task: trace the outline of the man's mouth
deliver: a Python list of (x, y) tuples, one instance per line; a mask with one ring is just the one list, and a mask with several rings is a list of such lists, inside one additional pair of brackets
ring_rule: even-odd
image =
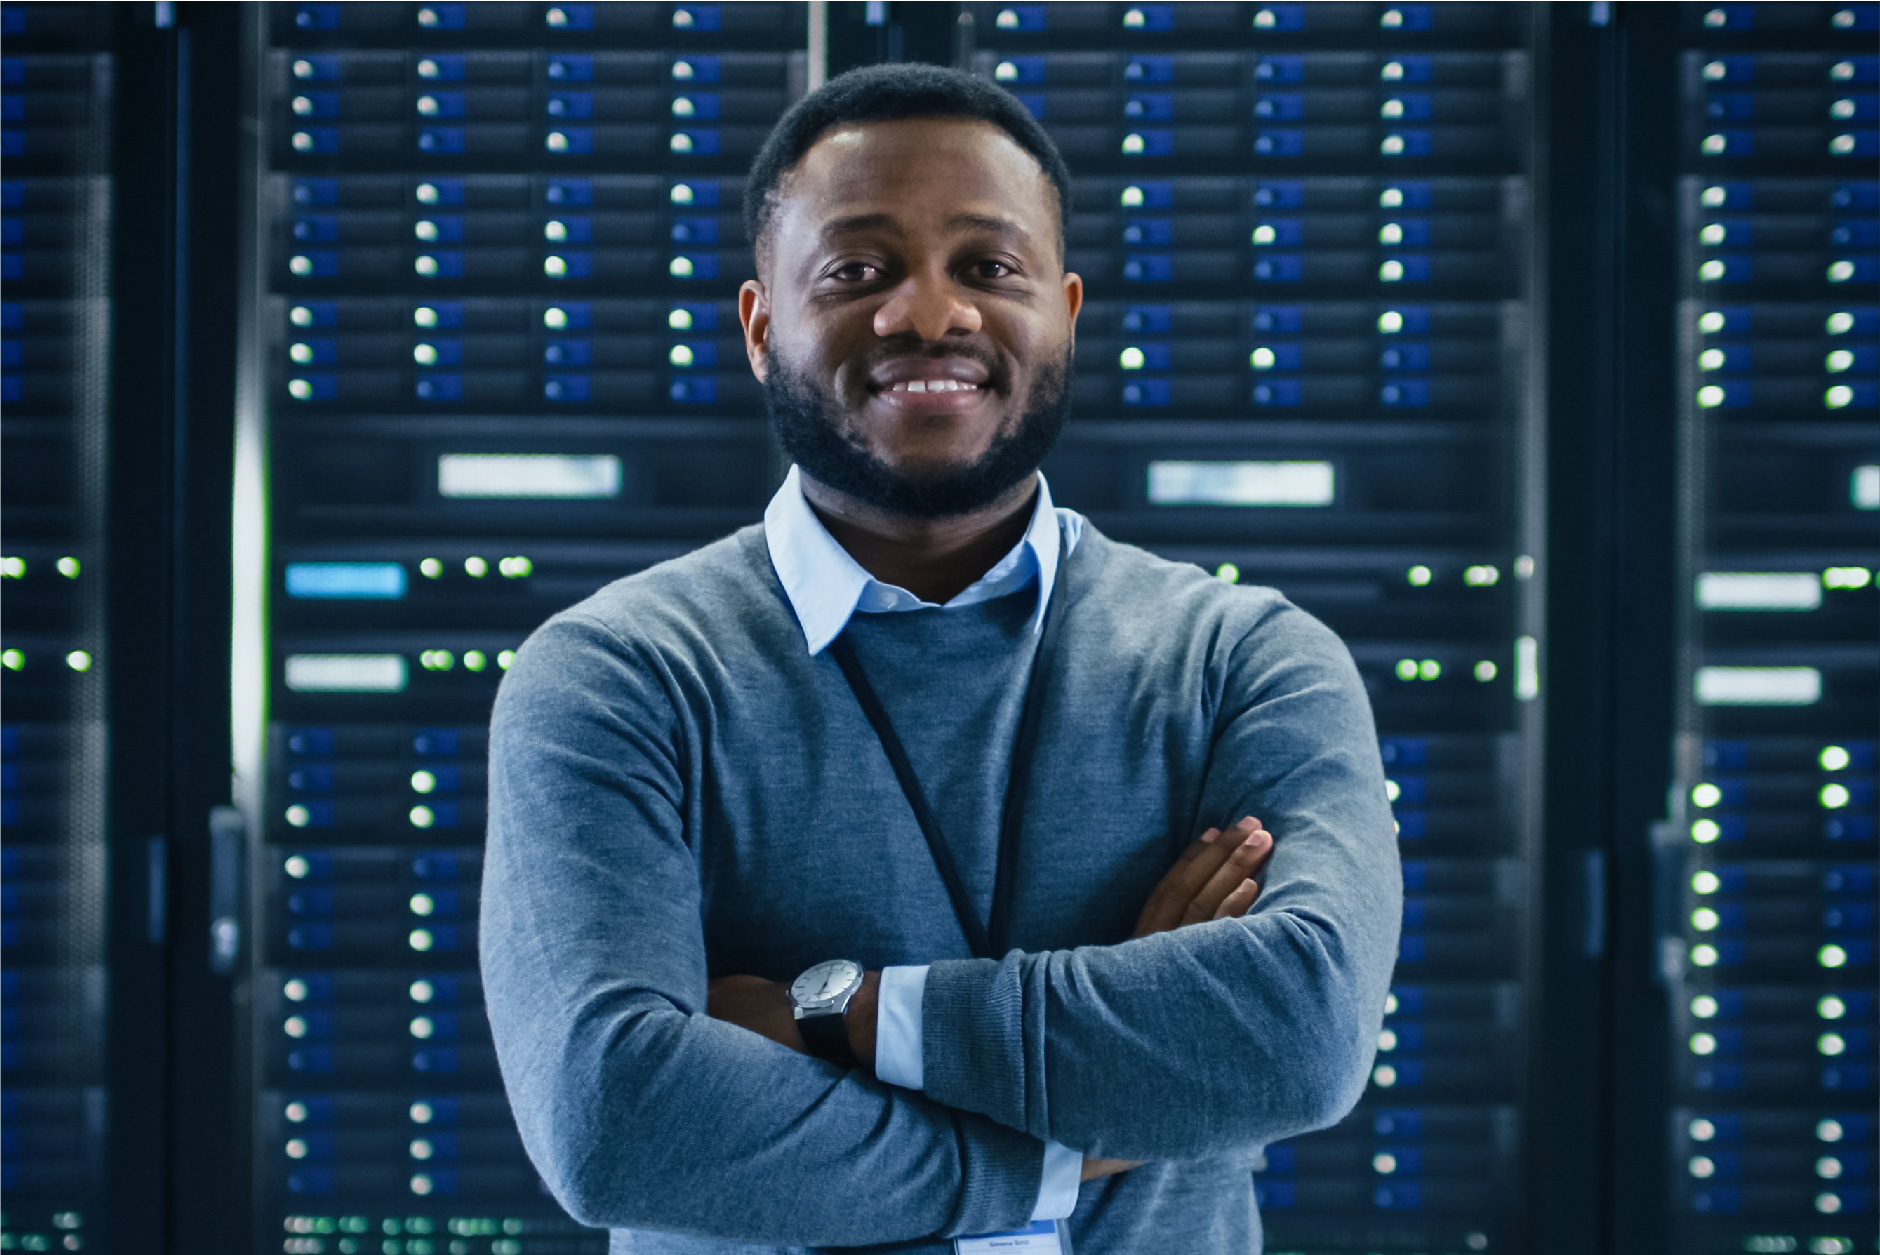
[(883, 392), (904, 394), (976, 392), (983, 390), (981, 385), (956, 379), (944, 378), (900, 380), (882, 389)]

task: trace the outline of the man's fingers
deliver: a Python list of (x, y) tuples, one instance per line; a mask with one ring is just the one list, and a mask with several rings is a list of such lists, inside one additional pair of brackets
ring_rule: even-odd
[(1245, 914), (1259, 894), (1260, 887), (1257, 881), (1249, 879), (1230, 892), (1213, 914), (1212, 919), (1236, 918)]
[(1253, 874), (1263, 863), (1258, 851), (1250, 861), (1244, 854), (1239, 863), (1243, 871), (1228, 878), (1198, 912), (1195, 900), (1231, 865), (1235, 854), (1256, 833), (1262, 838), (1263, 849), (1270, 850), (1271, 840), (1255, 817), (1248, 816), (1224, 829), (1209, 828), (1179, 856), (1176, 863), (1151, 892), (1132, 935), (1140, 937), (1210, 918), (1219, 901), (1235, 884)]
[(1184, 913), (1183, 923), (1196, 923), (1214, 918), (1216, 910), (1237, 887), (1250, 878), (1272, 847), (1271, 837), (1262, 830), (1257, 830), (1238, 843), (1210, 878), (1192, 897)]

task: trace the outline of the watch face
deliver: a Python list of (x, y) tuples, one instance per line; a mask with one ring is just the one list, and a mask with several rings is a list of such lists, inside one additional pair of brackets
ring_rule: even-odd
[(798, 1006), (812, 1007), (832, 1002), (860, 978), (863, 972), (857, 963), (847, 960), (831, 960), (813, 966), (800, 975), (791, 987), (791, 997)]

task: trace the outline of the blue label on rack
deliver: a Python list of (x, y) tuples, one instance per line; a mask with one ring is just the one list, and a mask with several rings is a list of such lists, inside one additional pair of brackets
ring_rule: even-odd
[(592, 179), (557, 178), (550, 180), (545, 196), (548, 203), (558, 205), (588, 206), (592, 204)]
[(460, 755), (460, 733), (455, 728), (441, 728), (421, 728), (414, 733), (412, 743), (413, 751), (422, 756), (450, 757)]
[(1422, 1114), (1420, 1109), (1389, 1108), (1378, 1111), (1373, 1118), (1374, 1133), (1382, 1137), (1417, 1137), (1422, 1135)]
[(1387, 371), (1405, 371), (1420, 372), (1429, 370), (1429, 345), (1422, 343), (1389, 342), (1389, 346), (1380, 353), (1380, 367)]
[(722, 74), (721, 58), (715, 55), (676, 56), (671, 64), (670, 77), (677, 82), (719, 82)]
[(1127, 407), (1166, 407), (1172, 403), (1172, 385), (1167, 379), (1137, 379), (1126, 384), (1122, 390), (1122, 401)]
[(591, 342), (584, 339), (556, 339), (548, 342), (544, 349), (544, 360), (551, 365), (565, 367), (584, 367), (590, 364)]
[(580, 403), (588, 401), (591, 393), (591, 382), (588, 376), (579, 374), (550, 374), (545, 379), (543, 391), (544, 398), (548, 401), (566, 403)]
[(287, 781), (289, 789), (295, 792), (331, 793), (334, 787), (335, 773), (331, 766), (316, 763), (296, 766), (289, 771)]
[(708, 405), (716, 403), (716, 379), (711, 376), (679, 377), (672, 380), (669, 386), (669, 396), (675, 403)]
[(1001, 83), (1041, 83), (1046, 81), (1047, 66), (1043, 56), (1011, 56), (1000, 61), (995, 70), (995, 79)]
[(1273, 359), (1270, 364), (1261, 371), (1296, 371), (1302, 368), (1303, 350), (1301, 345), (1293, 343), (1281, 343), (1264, 347)]
[(558, 120), (563, 119), (585, 120), (592, 117), (593, 108), (592, 104), (593, 98), (591, 92), (550, 92), (547, 104), (547, 112), (549, 116)]
[(297, 926), (288, 930), (287, 941), (290, 948), (297, 951), (319, 951), (330, 950), (333, 945), (333, 931), (331, 925), (310, 923)]
[(1302, 155), (1304, 150), (1304, 136), (1302, 130), (1289, 128), (1262, 128), (1257, 134), (1254, 144), (1254, 150), (1258, 155), (1284, 157), (1294, 157)]
[(412, 1066), (414, 1071), (427, 1074), (453, 1074), (458, 1071), (459, 1063), (458, 1051), (452, 1047), (421, 1048), (414, 1051), (412, 1057)]
[(1284, 83), (1302, 83), (1305, 77), (1305, 60), (1301, 55), (1261, 57), (1256, 69), (1256, 79), (1261, 82)]
[(1130, 58), (1125, 67), (1124, 76), (1126, 82), (1159, 84), (1172, 82), (1174, 78), (1174, 58), (1170, 56), (1136, 56)]
[(461, 400), (463, 391), (461, 375), (453, 373), (419, 374), (415, 387), (415, 394), (418, 400), (429, 402), (456, 402)]
[(1420, 1187), (1413, 1183), (1394, 1183), (1389, 1185), (1380, 1185), (1374, 1190), (1373, 1204), (1381, 1210), (1420, 1210), (1422, 1206), (1422, 1199)]
[(1394, 814), (1397, 827), (1397, 834), (1400, 841), (1420, 840), (1425, 837), (1427, 825), (1425, 812), (1407, 810)]
[(1255, 1185), (1257, 1202), (1263, 1210), (1272, 1211), (1288, 1210), (1296, 1206), (1296, 1188), (1294, 1183), (1289, 1181), (1269, 1181), (1256, 1179)]
[(1133, 120), (1162, 121), (1174, 120), (1173, 93), (1140, 93), (1132, 95), (1127, 99), (1124, 112), (1126, 117)]
[(287, 898), (287, 910), (292, 915), (330, 916), (334, 913), (335, 897), (333, 889), (305, 888), (289, 894)]
[(297, 755), (316, 756), (331, 756), (334, 751), (334, 734), (330, 729), (314, 728), (298, 728), (290, 731), (287, 736), (287, 747), (290, 753)]
[(587, 82), (593, 80), (593, 57), (588, 54), (555, 54), (548, 59), (547, 77), (555, 82)]
[(1169, 334), (1172, 330), (1172, 312), (1168, 305), (1133, 305), (1126, 308), (1123, 319), (1123, 329), (1132, 332), (1143, 332), (1153, 334)]
[(466, 62), (463, 54), (436, 53), (423, 55), (417, 62), (418, 77), (427, 81), (463, 81), (466, 76)]
[(587, 155), (592, 153), (594, 144), (592, 128), (587, 127), (563, 127), (551, 132), (548, 137), (548, 151), (558, 154), (571, 155)]
[[(309, 1168), (293, 1170), (286, 1177), (288, 1191), (293, 1194), (307, 1196), (330, 1196), (335, 1190), (335, 1180), (333, 1172), (328, 1169)], [(290, 1067), (299, 1070), (331, 1071), (330, 1062), (326, 1068), (308, 1069), (293, 1062), (302, 1052), (296, 1052), (290, 1058)]]
[(705, 31), (719, 31), (722, 25), (721, 6), (716, 4), (677, 5), (673, 12), (671, 22), (674, 29)]
[(1300, 405), (1302, 400), (1302, 387), (1300, 381), (1288, 379), (1275, 379), (1257, 384), (1251, 392), (1254, 405), (1277, 407), (1294, 407)]
[(671, 111), (674, 116), (710, 121), (718, 120), (721, 110), (721, 96), (714, 92), (702, 93), (692, 93), (676, 96), (672, 103)]
[[(1255, 310), (1253, 321), (1254, 329), (1264, 333), (1297, 334), (1302, 330), (1302, 311), (1299, 305), (1258, 305)], [(1280, 346), (1274, 346), (1275, 354), (1281, 353)], [(1297, 347), (1292, 347), (1291, 351), (1297, 354)]]
[(296, 6), (295, 25), (301, 30), (335, 30), (341, 26), (341, 3), (304, 3)]
[(1126, 281), (1161, 283), (1169, 282), (1172, 277), (1172, 259), (1166, 255), (1154, 254), (1131, 254), (1126, 257), (1123, 269), (1123, 276)]
[(712, 217), (690, 216), (672, 218), (669, 237), (676, 243), (712, 246), (718, 244), (719, 232), (717, 219)]
[(1301, 281), (1303, 274), (1303, 259), (1299, 255), (1287, 253), (1267, 256), (1258, 259), (1253, 268), (1253, 277), (1259, 281), (1288, 283)]
[[(412, 874), (419, 879), (455, 879), (459, 873), (459, 858), (455, 852), (443, 851), (418, 855), (412, 860)], [(434, 766), (429, 768), (435, 773), (441, 769)]]
[(1265, 208), (1297, 209), (1303, 205), (1304, 193), (1304, 184), (1298, 181), (1286, 180), (1268, 180), (1259, 184), (1253, 198), (1255, 205)]
[(1173, 220), (1166, 218), (1132, 218), (1127, 221), (1123, 234), (1124, 243), (1132, 245), (1155, 248), (1170, 247), (1173, 243)]
[(338, 238), (338, 216), (299, 216), (294, 221), (293, 234), (295, 241), (306, 243), (321, 243), (336, 242)]
[(1426, 83), (1432, 79), (1432, 61), (1428, 55), (1403, 55), (1394, 58), (1383, 66), (1381, 76), (1385, 82)]
[(593, 3), (560, 3), (551, 10), (552, 27), (556, 29), (592, 30), (594, 26)]
[(401, 599), (406, 593), (406, 574), (403, 566), (397, 563), (345, 562), (309, 562), (288, 564), (285, 573), (286, 594), (292, 598), (323, 599)]

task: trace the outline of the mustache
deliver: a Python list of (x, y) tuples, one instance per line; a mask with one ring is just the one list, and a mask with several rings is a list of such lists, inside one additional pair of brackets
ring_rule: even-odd
[(987, 375), (986, 386), (1001, 394), (1009, 392), (1011, 373), (1006, 362), (996, 350), (985, 344), (964, 340), (949, 342), (912, 341), (900, 344), (890, 340), (870, 354), (862, 373), (864, 378), (870, 377), (877, 371), (897, 363), (914, 363), (952, 358), (969, 360), (983, 368)]

